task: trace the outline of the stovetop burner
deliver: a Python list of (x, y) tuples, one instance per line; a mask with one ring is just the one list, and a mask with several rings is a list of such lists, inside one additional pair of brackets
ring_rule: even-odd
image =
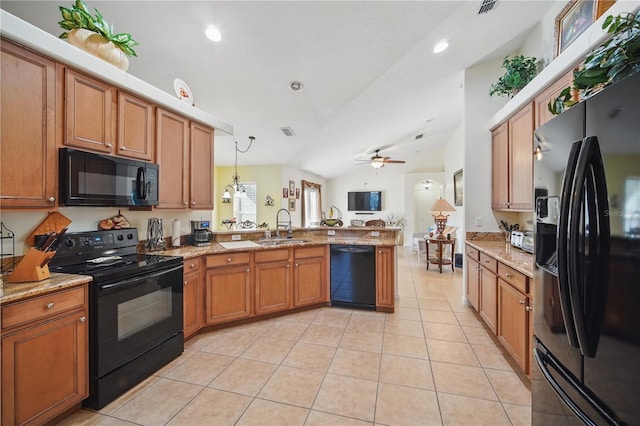
[(95, 282), (111, 281), (181, 265), (182, 257), (151, 254), (140, 254), (136, 253), (138, 243), (137, 228), (119, 230), (79, 232), (66, 234), (63, 241), (49, 266), (50, 271), (64, 273), (86, 275), (92, 276)]

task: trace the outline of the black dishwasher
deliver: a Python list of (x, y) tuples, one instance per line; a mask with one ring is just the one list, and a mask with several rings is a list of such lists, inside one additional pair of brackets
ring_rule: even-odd
[(375, 246), (357, 245), (343, 245), (333, 244), (331, 248), (331, 305), (375, 310), (376, 294), (375, 265)]

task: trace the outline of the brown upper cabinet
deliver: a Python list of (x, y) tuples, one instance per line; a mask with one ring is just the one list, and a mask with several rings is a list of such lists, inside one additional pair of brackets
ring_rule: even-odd
[(56, 67), (54, 62), (2, 39), (0, 46), (1, 50), (0, 69), (1, 85), (0, 96), (2, 114), (0, 160), (2, 164), (0, 168), (0, 205), (3, 209), (7, 208), (28, 209), (34, 208), (49, 209), (56, 207), (57, 185), (57, 158), (55, 132), (56, 110)]
[(117, 154), (121, 156), (148, 161), (153, 161), (153, 127), (154, 122), (153, 105), (149, 102), (125, 92), (118, 91), (118, 123)]
[(156, 159), (162, 171), (160, 175), (160, 199), (159, 208), (176, 209), (213, 209), (213, 151), (214, 129), (190, 121), (184, 117), (157, 107), (156, 122)]
[(573, 82), (573, 70), (571, 70), (541, 92), (534, 98), (535, 112), (535, 128), (538, 128), (553, 118), (554, 116), (548, 109), (549, 102), (559, 96), (560, 92), (566, 88), (571, 86)]
[(498, 210), (508, 210), (529, 211), (533, 210), (533, 144), (534, 116), (533, 103), (528, 103), (505, 122), (492, 130), (492, 208)]
[(66, 93), (65, 104), (65, 132), (64, 145), (106, 154), (116, 155), (146, 161), (153, 161), (154, 125), (154, 108), (152, 103), (113, 87), (106, 83), (70, 69), (66, 69), (65, 89)]
[(115, 126), (114, 114), (116, 89), (108, 84), (70, 69), (66, 69), (65, 88), (65, 120), (64, 145), (108, 154), (115, 154), (114, 144)]

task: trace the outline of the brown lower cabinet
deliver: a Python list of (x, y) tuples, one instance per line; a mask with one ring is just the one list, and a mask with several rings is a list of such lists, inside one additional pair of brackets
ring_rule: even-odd
[(282, 311), (291, 308), (290, 275), (290, 250), (287, 248), (255, 252), (255, 314), (258, 315)]
[(238, 252), (236, 253), (210, 255), (206, 256), (205, 313), (205, 324), (211, 325), (249, 317), (252, 315), (251, 302), (252, 277), (249, 252)]
[(294, 293), (293, 297), (294, 307), (297, 307), (316, 304), (328, 301), (328, 263), (325, 259), (329, 256), (327, 244), (322, 246), (302, 247), (294, 249)]
[[(479, 313), (487, 325), (493, 332), (506, 350), (525, 373), (530, 375), (531, 365), (532, 325), (530, 287), (530, 278), (481, 251), (469, 246), (465, 249), (467, 269), (467, 299)], [(474, 300), (475, 288), (479, 289), (479, 297)], [(475, 258), (480, 259), (476, 263)]]
[(197, 257), (192, 259), (185, 259), (184, 264), (183, 310), (183, 323), (184, 337), (187, 338), (199, 331), (202, 326), (203, 312), (203, 292), (202, 277), (200, 271), (201, 258)]
[(376, 247), (376, 310), (388, 312), (393, 312), (394, 308), (394, 297), (395, 261), (395, 247)]
[(88, 351), (87, 290), (85, 285), (71, 289), (63, 290), (30, 299), (5, 305), (1, 307), (2, 326), (2, 425), (42, 424), (72, 408), (88, 396)]

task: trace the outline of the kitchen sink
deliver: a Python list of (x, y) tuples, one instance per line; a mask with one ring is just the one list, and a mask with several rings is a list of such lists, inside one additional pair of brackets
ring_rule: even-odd
[(292, 244), (299, 244), (309, 242), (308, 240), (300, 239), (272, 239), (266, 240), (259, 240), (258, 243), (263, 246), (276, 246)]

